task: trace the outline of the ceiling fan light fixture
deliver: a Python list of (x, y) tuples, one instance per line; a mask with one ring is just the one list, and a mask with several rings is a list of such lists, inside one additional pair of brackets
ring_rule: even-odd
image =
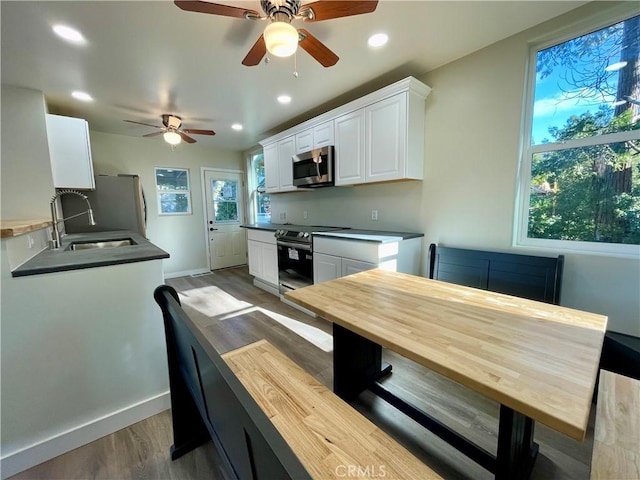
[(163, 134), (163, 136), (164, 140), (171, 145), (176, 145), (180, 143), (181, 141), (181, 136), (177, 133), (173, 131), (168, 131)]
[(264, 31), (264, 39), (268, 52), (277, 57), (287, 57), (292, 55), (297, 51), (299, 37), (296, 29), (289, 23), (281, 21), (274, 21), (267, 26)]

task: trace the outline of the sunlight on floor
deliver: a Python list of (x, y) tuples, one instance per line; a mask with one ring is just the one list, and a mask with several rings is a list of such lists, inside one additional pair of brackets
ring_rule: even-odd
[[(218, 287), (212, 286), (190, 289), (178, 294), (181, 302), (208, 317), (222, 321), (234, 318), (240, 315), (258, 311), (287, 328), (325, 352), (330, 352), (334, 349), (332, 335), (305, 323), (287, 316), (252, 304), (238, 299)], [(209, 300), (214, 294), (219, 301), (214, 303)]]

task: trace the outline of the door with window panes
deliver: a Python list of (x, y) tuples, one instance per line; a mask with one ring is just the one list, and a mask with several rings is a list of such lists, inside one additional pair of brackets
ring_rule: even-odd
[(208, 170), (205, 173), (205, 192), (207, 200), (207, 226), (210, 256), (210, 266), (211, 270), (247, 264), (245, 231), (239, 227), (244, 221), (243, 187), (242, 173)]

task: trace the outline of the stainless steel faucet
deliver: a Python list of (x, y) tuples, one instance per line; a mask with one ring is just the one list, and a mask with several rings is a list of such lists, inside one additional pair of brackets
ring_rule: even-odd
[[(87, 196), (75, 190), (61, 190), (52, 197), (50, 204), (53, 228), (50, 245), (52, 249), (56, 249), (60, 248), (61, 240), (60, 232), (58, 226), (59, 222), (77, 217), (86, 213), (88, 216), (89, 225), (96, 225), (91, 205)], [(58, 219), (57, 214), (57, 207), (56, 203), (57, 199), (66, 194), (74, 194), (79, 196), (85, 200), (88, 206), (87, 210), (72, 216), (66, 218)]]

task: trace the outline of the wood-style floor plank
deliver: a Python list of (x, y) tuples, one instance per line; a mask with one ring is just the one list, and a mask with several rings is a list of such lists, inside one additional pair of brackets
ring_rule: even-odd
[[(313, 318), (279, 301), (278, 297), (254, 287), (246, 267), (216, 271), (208, 275), (171, 279), (166, 282), (178, 290), (184, 309), (203, 331), (219, 352), (223, 353), (264, 338), (274, 345), (327, 387), (332, 387), (332, 354), (317, 347), (274, 319), (276, 313), (315, 328), (319, 337), (331, 332), (331, 325), (322, 319)], [(171, 418), (167, 411), (16, 475), (12, 480), (159, 479), (214, 480), (231, 478), (223, 467), (215, 446), (211, 441), (174, 462), (168, 457), (171, 443)], [(383, 381), (390, 388), (489, 451), (496, 450), (498, 404), (392, 352), (385, 352), (385, 360), (393, 364), (393, 374)], [(374, 395), (365, 392), (353, 403), (354, 407), (446, 479), (489, 480), (492, 475)], [(589, 478), (595, 409), (592, 409), (586, 441), (579, 442), (536, 423), (535, 439), (540, 445), (540, 452), (531, 476), (531, 480), (576, 480)]]

